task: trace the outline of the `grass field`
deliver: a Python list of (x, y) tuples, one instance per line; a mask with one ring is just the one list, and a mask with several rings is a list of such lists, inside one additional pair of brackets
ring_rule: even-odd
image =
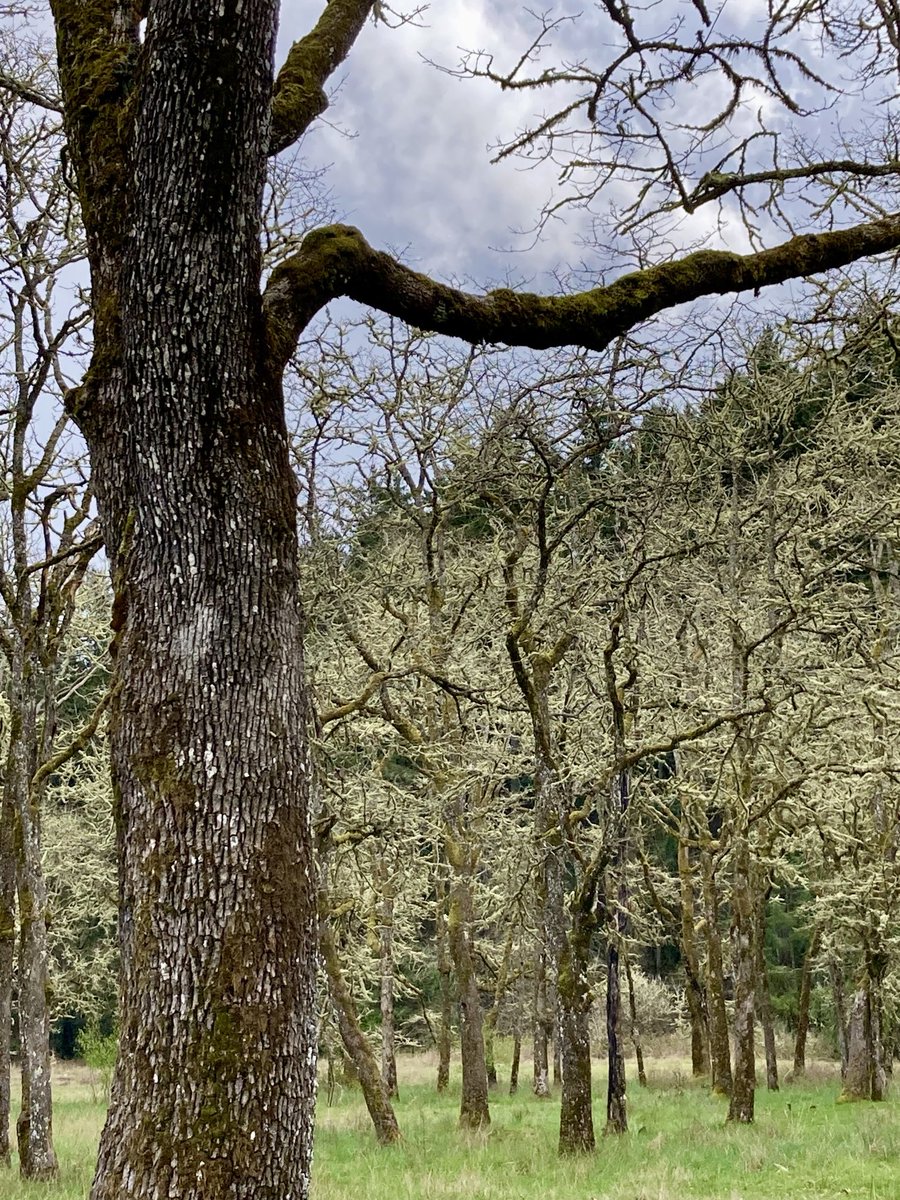
[[(664, 1059), (649, 1063), (650, 1088), (629, 1085), (630, 1132), (625, 1137), (601, 1139), (592, 1158), (560, 1161), (555, 1153), (559, 1104), (535, 1101), (526, 1090), (511, 1099), (501, 1089), (493, 1100), (491, 1131), (476, 1137), (456, 1131), (457, 1092), (437, 1098), (433, 1089), (433, 1068), (427, 1058), (409, 1058), (401, 1063), (401, 1097), (396, 1109), (405, 1140), (397, 1147), (382, 1149), (375, 1144), (359, 1093), (341, 1091), (330, 1106), (320, 1097), (314, 1176), (314, 1200), (687, 1200), (897, 1200), (900, 1195), (900, 1103), (837, 1105), (838, 1087), (833, 1069), (821, 1067), (802, 1085), (787, 1085), (778, 1093), (757, 1092), (757, 1123), (751, 1128), (726, 1127), (724, 1104), (690, 1081), (680, 1060)], [(84, 1200), (88, 1193), (103, 1111), (82, 1068), (60, 1067), (57, 1073), (55, 1131), (62, 1176), (57, 1185), (23, 1185), (14, 1171), (0, 1173), (0, 1200)], [(604, 1079), (599, 1063), (596, 1072), (598, 1130), (602, 1129)]]

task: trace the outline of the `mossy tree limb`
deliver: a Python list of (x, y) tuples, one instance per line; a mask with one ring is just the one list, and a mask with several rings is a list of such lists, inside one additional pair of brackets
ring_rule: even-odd
[(366, 19), (375, 7), (375, 0), (329, 0), (312, 32), (293, 44), (275, 80), (269, 153), (274, 155), (294, 144), (329, 106), (323, 85), (350, 51)]
[(319, 310), (331, 300), (343, 295), (419, 327), (476, 343), (504, 343), (540, 349), (570, 344), (601, 351), (622, 333), (666, 309), (704, 296), (750, 291), (846, 265), (859, 259), (900, 247), (900, 216), (891, 216), (845, 229), (795, 237), (773, 248), (749, 255), (705, 249), (675, 260), (621, 276), (610, 284), (576, 294), (552, 297), (500, 288), (480, 297), (440, 283), (397, 262), (390, 254), (372, 249), (360, 231), (346, 225), (333, 225), (309, 233), (298, 251), (274, 271), (265, 294), (270, 359), (274, 368), (282, 370), (293, 352), (299, 335)]

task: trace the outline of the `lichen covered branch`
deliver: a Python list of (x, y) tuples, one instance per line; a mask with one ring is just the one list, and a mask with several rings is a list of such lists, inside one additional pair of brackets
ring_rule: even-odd
[(326, 110), (328, 102), (324, 89), (326, 81), (349, 53), (366, 19), (375, 6), (374, 0), (329, 0), (317, 23), (311, 32), (293, 44), (275, 82), (269, 152), (275, 154), (285, 149), (299, 139), (316, 118)]
[(478, 296), (441, 284), (400, 264), (388, 254), (374, 250), (356, 228), (337, 224), (309, 233), (298, 251), (274, 271), (265, 293), (271, 367), (280, 372), (293, 354), (299, 334), (327, 302), (342, 295), (401, 319), (418, 328), (442, 333), (473, 343), (502, 343), (539, 349), (567, 345), (602, 351), (617, 336), (667, 308), (705, 296), (754, 290), (831, 269), (900, 247), (900, 216), (892, 216), (841, 230), (795, 237), (771, 249), (748, 255), (716, 250), (702, 250), (676, 260), (622, 276), (611, 284), (584, 292), (554, 297), (502, 289)]

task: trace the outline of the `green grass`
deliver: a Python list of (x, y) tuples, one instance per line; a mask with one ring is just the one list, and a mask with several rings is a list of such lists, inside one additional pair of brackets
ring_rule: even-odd
[[(396, 1109), (405, 1140), (398, 1146), (382, 1150), (375, 1142), (358, 1092), (340, 1091), (331, 1106), (320, 1096), (314, 1177), (314, 1200), (734, 1200), (896, 1200), (900, 1193), (900, 1103), (837, 1105), (838, 1085), (832, 1073), (820, 1072), (816, 1080), (784, 1087), (780, 1093), (757, 1092), (757, 1122), (751, 1129), (725, 1126), (725, 1104), (690, 1081), (678, 1059), (649, 1064), (650, 1088), (629, 1085), (630, 1132), (622, 1138), (600, 1138), (595, 1156), (560, 1161), (556, 1154), (558, 1103), (535, 1101), (525, 1089), (513, 1099), (500, 1090), (492, 1100), (492, 1127), (486, 1135), (463, 1135), (456, 1128), (458, 1092), (435, 1096), (432, 1065), (424, 1059), (408, 1059), (401, 1064), (401, 1097)], [(0, 1200), (84, 1200), (88, 1193), (103, 1107), (92, 1095), (83, 1071), (61, 1069), (56, 1082), (56, 1141), (63, 1174), (57, 1185), (23, 1185), (14, 1172), (0, 1172)], [(604, 1079), (598, 1063), (596, 1077), (598, 1133), (602, 1128)]]

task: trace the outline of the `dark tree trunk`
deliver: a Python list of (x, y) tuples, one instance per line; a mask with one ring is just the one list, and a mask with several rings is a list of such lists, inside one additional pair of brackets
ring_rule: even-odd
[(608, 1076), (606, 1133), (627, 1133), (626, 1086), (623, 1043), (622, 1042), (621, 995), (618, 947), (611, 941), (607, 951), (607, 979), (606, 1020), (608, 1047)]
[(718, 901), (715, 880), (713, 875), (711, 853), (707, 850), (702, 850), (700, 858), (707, 945), (707, 968), (706, 977), (709, 1023), (709, 1037), (712, 1091), (730, 1097), (732, 1089), (732, 1076), (727, 1017), (725, 1004), (721, 941), (718, 918)]
[(700, 976), (700, 965), (696, 944), (694, 888), (689, 847), (680, 837), (677, 850), (681, 904), (681, 947), (686, 979), (686, 999), (690, 1018), (692, 1071), (694, 1077), (705, 1076), (709, 1070), (709, 1050), (706, 1011), (706, 1001)]
[(452, 1000), (452, 988), (451, 984), (452, 968), (447, 945), (447, 891), (445, 882), (441, 877), (436, 884), (436, 962), (440, 985), (440, 1020), (438, 1036), (438, 1066), (436, 1086), (439, 1093), (444, 1091), (449, 1085), (451, 1050)]
[(521, 1036), (517, 1028), (513, 1035), (513, 1049), (510, 1074), (509, 1095), (515, 1095), (518, 1089), (518, 1084), (521, 1050)]
[(814, 930), (804, 958), (799, 992), (797, 1025), (794, 1052), (793, 1072), (795, 1077), (800, 1077), (806, 1073), (806, 1049), (810, 1018), (810, 1006), (813, 969), (818, 952), (821, 939), (821, 931), (817, 926)]
[(735, 1051), (733, 1082), (728, 1120), (748, 1124), (754, 1120), (755, 1078), (754, 1027), (755, 991), (754, 915), (749, 848), (745, 835), (737, 839), (734, 849), (733, 886), (732, 898), (733, 920), (732, 936), (735, 982), (734, 1009), (734, 1043)]
[(482, 1128), (490, 1123), (483, 1029), (483, 1021), (472, 947), (474, 912), (470, 880), (465, 873), (455, 878), (451, 893), (448, 926), (449, 946), (456, 973), (459, 990), (462, 1088), (459, 1124), (465, 1128)]
[(11, 1038), (12, 996), (15, 955), (15, 873), (14, 848), (14, 814), (12, 805), (4, 788), (0, 813), (0, 1165), (9, 1165), (11, 1160), (10, 1136), (11, 1078), (10, 1044)]
[(400, 1140), (400, 1131), (392, 1105), (389, 1091), (385, 1084), (370, 1043), (360, 1027), (355, 1004), (344, 977), (330, 920), (327, 917), (328, 905), (326, 893), (321, 893), (319, 938), (320, 948), (335, 1016), (343, 1045), (363, 1092), (363, 1096), (372, 1121), (378, 1141), (384, 1146)]
[(776, 1043), (773, 1022), (768, 968), (765, 956), (765, 937), (768, 901), (771, 888), (766, 886), (760, 890), (757, 900), (754, 934), (756, 1005), (763, 1034), (766, 1063), (766, 1082), (768, 1091), (779, 1091), (779, 1086)]
[[(95, 347), (90, 372), (71, 404), (88, 443), (114, 584), (115, 673), (110, 723), (120, 868), (121, 1021), (120, 1048), (92, 1200), (145, 1200), (171, 1194), (185, 1200), (280, 1200), (308, 1195), (315, 1071), (315, 887), (308, 820), (309, 770), (297, 562), (296, 499), (279, 378), (271, 374), (261, 309), (259, 234), (271, 104), (271, 65), (278, 5), (271, 0), (216, 7), (202, 0), (157, 0), (140, 50), (134, 6), (53, 0), (70, 158), (78, 173), (91, 260)], [(145, 70), (131, 79), (138, 53)]]
[(625, 966), (629, 1000), (630, 1033), (635, 1052), (639, 1086), (646, 1087), (647, 1083), (640, 1030), (636, 1005), (633, 977), (629, 958), (625, 956)]

